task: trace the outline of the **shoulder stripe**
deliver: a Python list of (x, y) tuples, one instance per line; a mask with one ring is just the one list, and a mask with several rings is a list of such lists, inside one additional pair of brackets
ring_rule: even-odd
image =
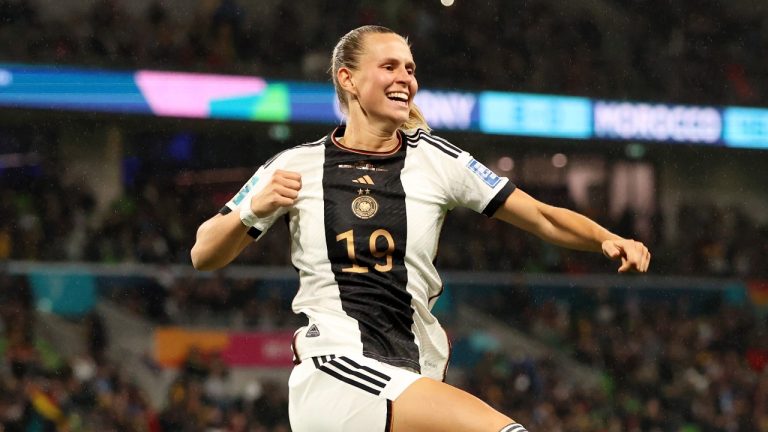
[(429, 136), (422, 136), (421, 139), (454, 158), (458, 158), (460, 152), (453, 151), (453, 150), (445, 146), (438, 141), (434, 140)]
[(447, 142), (443, 142), (439, 141), (436, 137), (430, 135), (426, 135), (421, 138), (425, 141), (440, 149), (444, 152), (456, 158), (461, 154), (461, 150), (452, 145), (446, 145)]
[(264, 168), (268, 167), (272, 163), (279, 157), (285, 153), (294, 150), (318, 146), (323, 144), (326, 138), (327, 137), (325, 137), (313, 142), (301, 144), (281, 151), (266, 161), (263, 165)]
[(427, 136), (441, 143), (451, 149), (459, 153), (463, 152), (460, 148), (454, 145), (447, 140), (441, 137), (431, 134), (429, 134), (425, 132), (426, 136)]
[(409, 139), (414, 142), (420, 139), (425, 136), (433, 139), (443, 144), (447, 147), (457, 152), (461, 153), (462, 151), (460, 148), (451, 143), (447, 140), (441, 137), (432, 134), (422, 129), (417, 129), (417, 131), (410, 135), (405, 135), (406, 139)]
[(417, 129), (417, 131), (410, 135), (404, 135), (407, 141), (416, 144), (421, 137), (425, 135), (429, 135), (430, 134), (422, 129)]
[(406, 142), (411, 147), (417, 147), (420, 140), (430, 144), (439, 150), (456, 159), (462, 152), (462, 150), (442, 138), (430, 134), (420, 129), (413, 135), (406, 135)]

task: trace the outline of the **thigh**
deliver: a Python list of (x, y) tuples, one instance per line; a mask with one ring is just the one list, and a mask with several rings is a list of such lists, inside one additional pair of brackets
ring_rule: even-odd
[(409, 386), (393, 403), (393, 432), (441, 432), (448, 431), (475, 432), (497, 432), (514, 421), (511, 418), (497, 411), (476, 397), (464, 391), (450, 385), (428, 378), (421, 378)]
[(296, 432), (387, 432), (391, 430), (392, 408), (392, 401), (419, 376), (366, 358), (351, 358), (347, 356), (323, 356), (306, 360), (300, 365), (294, 368), (289, 381), (289, 413), (292, 430)]

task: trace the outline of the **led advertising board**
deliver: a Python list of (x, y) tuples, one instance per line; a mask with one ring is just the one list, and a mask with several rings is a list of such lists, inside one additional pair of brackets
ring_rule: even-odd
[(717, 144), (720, 140), (723, 127), (722, 118), (719, 111), (712, 107), (705, 107), (624, 102), (596, 101), (594, 105), (594, 137), (599, 138), (630, 140), (665, 141), (683, 143)]

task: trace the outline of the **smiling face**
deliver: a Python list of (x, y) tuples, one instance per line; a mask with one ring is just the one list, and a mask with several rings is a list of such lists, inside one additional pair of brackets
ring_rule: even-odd
[(357, 69), (349, 71), (349, 84), (345, 88), (349, 94), (350, 115), (354, 117), (353, 110), (359, 110), (369, 121), (390, 123), (392, 127), (397, 128), (404, 124), (409, 118), (409, 114), (418, 86), (415, 76), (415, 64), (409, 46), (402, 36), (392, 33), (372, 33), (364, 36), (362, 50)]

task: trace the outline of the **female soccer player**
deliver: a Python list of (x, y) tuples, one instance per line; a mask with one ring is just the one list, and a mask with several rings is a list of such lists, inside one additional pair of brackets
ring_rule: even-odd
[(563, 247), (599, 252), (622, 262), (619, 271), (647, 271), (650, 255), (644, 244), (615, 235), (580, 214), (540, 203), (448, 141), (431, 134), (422, 115), (413, 102), (418, 88), (414, 62), (407, 40), (387, 28), (366, 25), (343, 35), (333, 52), (331, 74), (341, 106), (347, 116), (346, 124), (317, 141), (285, 150), (266, 162), (217, 215), (200, 225), (191, 255), (195, 269), (210, 270), (224, 267), (282, 216), (289, 223), (292, 262), (299, 272), (300, 286), (292, 305), (294, 312), (304, 314), (309, 322), (294, 334), (293, 347), (296, 365), (289, 380), (289, 416), (294, 432), (349, 431), (442, 432), (446, 431), (523, 432), (525, 428), (473, 396), (443, 382), (449, 354), (448, 338), (430, 311), (443, 288), (433, 263), (445, 213), (460, 205), (507, 222)]

